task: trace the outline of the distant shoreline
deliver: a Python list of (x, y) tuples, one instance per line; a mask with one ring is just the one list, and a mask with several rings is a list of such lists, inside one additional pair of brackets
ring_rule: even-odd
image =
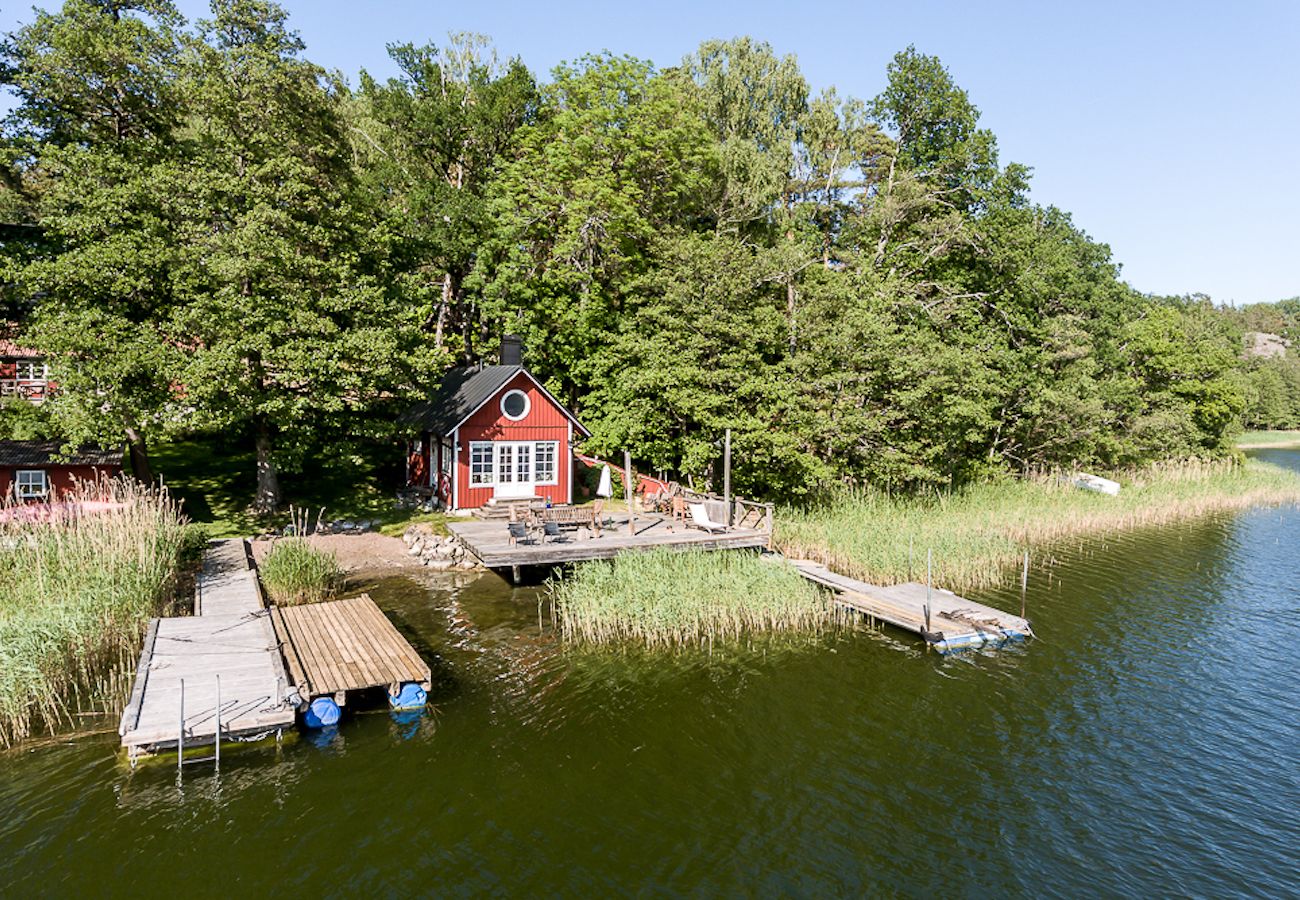
[(1236, 448), (1241, 450), (1260, 449), (1277, 449), (1300, 448), (1300, 430), (1294, 431), (1259, 431), (1247, 432), (1239, 437), (1235, 443)]

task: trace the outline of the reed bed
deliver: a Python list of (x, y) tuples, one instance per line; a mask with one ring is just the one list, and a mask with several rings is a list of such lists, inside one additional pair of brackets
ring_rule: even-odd
[(55, 508), (58, 512), (44, 520), (17, 518), (0, 522), (0, 705), (0, 745), (9, 746), (42, 728), (53, 730), (69, 725), (80, 711), (111, 712), (122, 707), (140, 649), (145, 623), (173, 604), (189, 541), (179, 506), (162, 491), (148, 490), (123, 479), (86, 485)]
[(1004, 585), (1027, 550), (1031, 552), (1066, 538), (1153, 526), (1224, 511), (1300, 501), (1300, 474), (1262, 462), (1223, 460), (1165, 464), (1116, 474), (1124, 489), (1114, 497), (1078, 490), (1064, 478), (1043, 476), (1027, 480), (978, 484), (957, 492), (905, 499), (870, 490), (847, 490), (812, 508), (779, 510), (776, 520), (775, 544), (787, 557), (817, 560), (842, 573), (872, 583), (889, 584), (926, 579), (926, 550), (933, 550), (935, 583), (959, 593)]
[(711, 645), (715, 641), (732, 641), (752, 634), (790, 631), (817, 632), (828, 626), (827, 605), (820, 591), (783, 562), (744, 552), (673, 551), (662, 549), (640, 554), (625, 554), (611, 561), (585, 562), (566, 575), (547, 584), (557, 624), (566, 640), (592, 644), (630, 643), (656, 649)]
[(343, 573), (334, 554), (314, 547), (301, 537), (278, 538), (266, 557), (259, 565), (261, 578), (272, 601), (280, 605), (297, 605), (329, 599), (336, 594), (343, 580)]
[(1263, 430), (1259, 431), (1248, 431), (1238, 436), (1235, 442), (1237, 447), (1244, 449), (1290, 448), (1300, 446), (1300, 431), (1294, 430)]

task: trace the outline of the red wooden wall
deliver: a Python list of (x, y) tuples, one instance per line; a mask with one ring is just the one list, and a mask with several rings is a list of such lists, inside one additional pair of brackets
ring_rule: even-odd
[[(464, 509), (484, 506), (493, 495), (493, 487), (469, 487), (470, 442), (499, 440), (538, 441), (558, 441), (556, 462), (557, 485), (536, 485), (535, 495), (548, 498), (555, 504), (568, 502), (569, 483), (572, 477), (572, 450), (568, 444), (570, 419), (522, 372), (509, 382), (460, 427), (456, 467), (457, 507)], [(500, 398), (513, 389), (523, 390), (529, 396), (529, 414), (519, 421), (511, 421), (501, 413)]]
[(48, 465), (44, 466), (0, 466), (0, 497), (13, 499), (11, 492), (16, 470), (44, 469), (51, 488), (52, 499), (58, 500), (63, 494), (74, 489), (77, 482), (95, 481), (102, 477), (114, 477), (121, 474), (122, 466), (91, 466)]

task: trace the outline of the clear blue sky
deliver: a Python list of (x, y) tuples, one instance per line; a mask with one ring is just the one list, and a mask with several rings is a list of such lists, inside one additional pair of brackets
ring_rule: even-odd
[[(1300, 2), (1083, 2), (1079, 3), (898, 0), (842, 3), (684, 2), (603, 4), (570, 2), (342, 2), (338, 0), (284, 0), (313, 60), (354, 78), (363, 66), (378, 77), (393, 73), (384, 46), (392, 41), (443, 42), (450, 31), (474, 31), (492, 36), (502, 56), (517, 55), (542, 78), (558, 62), (603, 49), (673, 65), (706, 38), (750, 35), (796, 56), (814, 89), (835, 84), (841, 94), (870, 98), (882, 88), (889, 57), (908, 44), (940, 57), (983, 112), (982, 122), (998, 136), (1003, 159), (1033, 166), (1035, 200), (1067, 209), (1091, 236), (1110, 244), (1130, 283), (1140, 290), (1158, 293), (1205, 292), (1221, 302), (1252, 302), (1300, 295), (1300, 77)], [(26, 5), (6, 4), (0, 12), (0, 31), (30, 19)], [(206, 2), (181, 0), (180, 7), (191, 18), (205, 14)]]

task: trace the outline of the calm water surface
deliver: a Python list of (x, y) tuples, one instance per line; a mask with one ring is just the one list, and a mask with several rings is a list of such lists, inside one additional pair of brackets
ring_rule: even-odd
[[(655, 658), (564, 653), (538, 624), (537, 593), (496, 579), (383, 580), (364, 585), (435, 664), (434, 712), (405, 724), (382, 712), (355, 716), (333, 738), (228, 754), (219, 776), (191, 767), (181, 785), (166, 764), (129, 772), (117, 762), (113, 735), (0, 755), (0, 894), (261, 896), (276, 888), (338, 894), (474, 893), (843, 895), (870, 892), (978, 895), (1292, 895), (1300, 856), (1300, 735), (1295, 650), (1300, 644), (1300, 512), (1287, 508), (1258, 511), (1062, 548), (1055, 567), (1030, 579), (1029, 613), (1041, 638), (1023, 647), (945, 660), (903, 635), (860, 633), (715, 653)], [(1020, 598), (1011, 590), (978, 598), (1013, 610)], [(1267, 451), (1258, 455), (1300, 467), (1294, 451)]]

